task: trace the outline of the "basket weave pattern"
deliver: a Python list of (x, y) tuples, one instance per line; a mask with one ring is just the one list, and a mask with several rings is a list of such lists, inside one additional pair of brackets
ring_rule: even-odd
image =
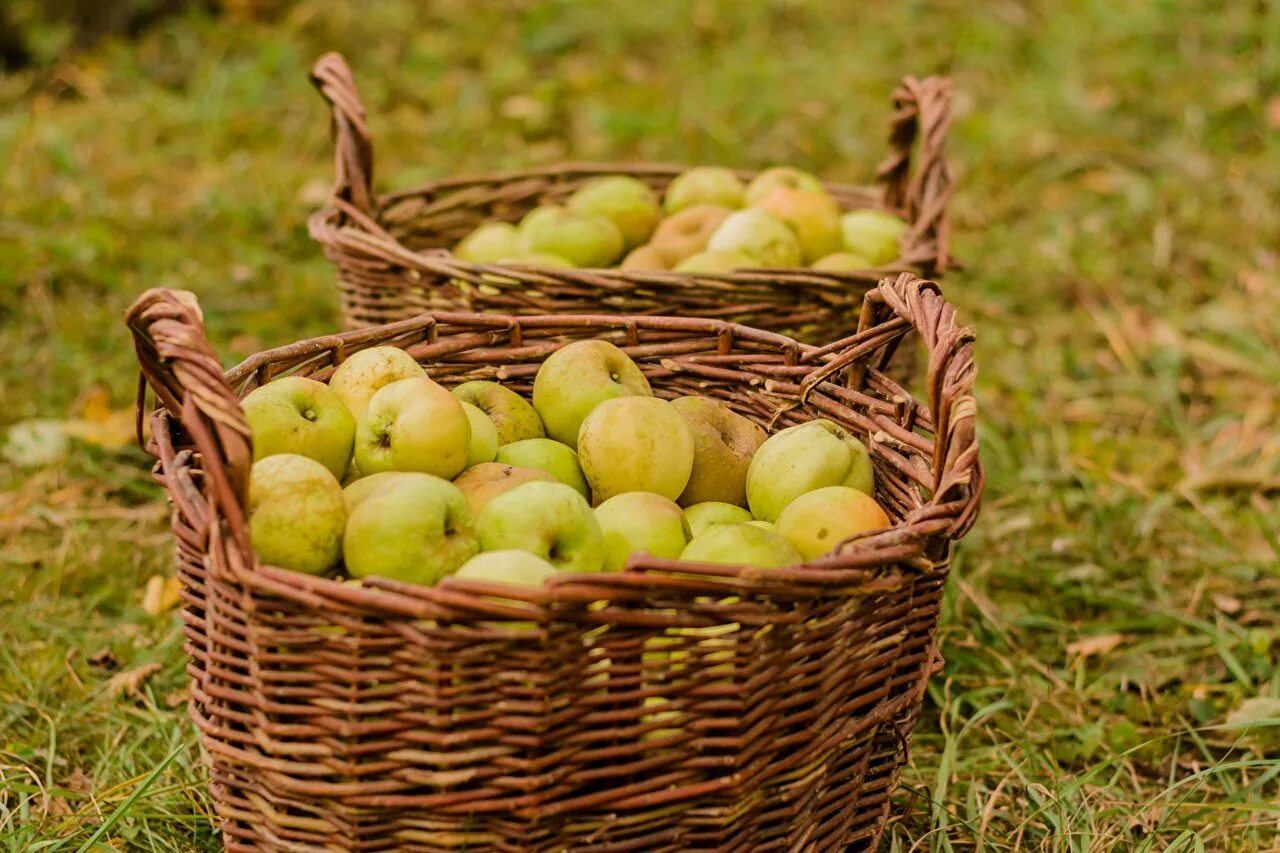
[[(974, 425), (972, 332), (958, 326), (936, 286), (905, 274), (868, 293), (856, 334), (820, 349), (775, 334), (715, 320), (662, 317), (425, 315), (387, 326), (310, 340), (256, 355), (223, 376), (193, 300), (173, 291), (149, 290), (128, 312), (143, 375), (157, 398), (150, 446), (171, 499), (192, 695), (190, 710), (210, 762), (210, 787), (228, 850), (599, 851), (870, 849), (879, 837), (927, 678), (939, 664), (933, 639), (952, 542), (969, 530), (983, 482)], [(896, 522), (892, 528), (850, 541), (819, 561), (773, 571), (634, 557), (625, 572), (562, 576), (528, 591), (451, 578), (429, 588), (369, 577), (358, 586), (260, 565), (249, 543), (244, 508), (252, 450), (239, 399), (258, 385), (286, 373), (326, 379), (336, 364), (366, 346), (404, 347), (444, 384), (489, 377), (526, 393), (541, 361), (567, 340), (610, 338), (637, 360), (660, 397), (707, 394), (773, 430), (827, 416), (866, 438), (877, 471), (877, 498)], [(881, 369), (910, 329), (928, 348), (927, 403), (915, 401)]]

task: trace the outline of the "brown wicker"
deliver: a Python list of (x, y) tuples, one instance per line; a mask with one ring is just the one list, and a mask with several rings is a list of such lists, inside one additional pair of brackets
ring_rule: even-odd
[(661, 192), (684, 167), (667, 165), (574, 163), (525, 171), (449, 179), (379, 197), (372, 189), (373, 153), (363, 110), (346, 61), (334, 52), (316, 61), (311, 78), (331, 108), (337, 178), (330, 203), (311, 217), (310, 232), (337, 268), (344, 322), (350, 329), (400, 320), (428, 310), (493, 312), (508, 314), (579, 313), (664, 314), (725, 319), (789, 333), (807, 341), (824, 343), (844, 334), (865, 293), (886, 275), (904, 270), (935, 277), (949, 266), (947, 205), (953, 184), (944, 149), (950, 118), (950, 80), (941, 77), (905, 78), (895, 94), (887, 159), (878, 167), (876, 188), (832, 184), (827, 187), (844, 209), (876, 207), (900, 213), (912, 225), (902, 241), (902, 258), (885, 268), (853, 273), (830, 273), (804, 269), (748, 271), (720, 275), (479, 265), (458, 260), (447, 250), (484, 220), (516, 221), (538, 204), (560, 202), (587, 181), (604, 174), (630, 174)]
[[(905, 273), (867, 294), (857, 333), (823, 349), (724, 321), (669, 317), (424, 315), (387, 326), (318, 338), (258, 354), (223, 375), (189, 294), (150, 290), (127, 313), (144, 377), (158, 398), (149, 445), (172, 501), (194, 718), (210, 765), (210, 788), (228, 851), (524, 851), (827, 850), (876, 846), (928, 676), (940, 665), (933, 639), (951, 546), (974, 522), (983, 480), (975, 431), (971, 330), (959, 327), (936, 286)], [(709, 394), (772, 430), (823, 415), (865, 436), (878, 474), (877, 496), (896, 526), (843, 544), (838, 553), (791, 569), (761, 570), (636, 557), (625, 572), (561, 576), (529, 592), (452, 578), (427, 588), (370, 577), (358, 586), (260, 564), (248, 541), (244, 509), (252, 446), (238, 398), (286, 372), (326, 379), (333, 366), (362, 348), (385, 344), (406, 348), (444, 384), (493, 377), (526, 392), (541, 360), (569, 339), (610, 338), (631, 353), (660, 395)], [(914, 400), (879, 368), (908, 329), (917, 331), (929, 351), (926, 405)]]

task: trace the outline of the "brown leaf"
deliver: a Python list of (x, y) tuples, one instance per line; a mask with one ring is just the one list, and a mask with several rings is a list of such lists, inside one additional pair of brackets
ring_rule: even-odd
[(94, 790), (94, 783), (92, 779), (81, 767), (77, 766), (73, 770), (64, 785), (67, 789), (83, 793), (88, 793)]
[(141, 687), (145, 684), (148, 679), (162, 669), (161, 663), (152, 662), (135, 668), (118, 673), (108, 680), (106, 687), (108, 695), (114, 698), (126, 693), (142, 699)]
[(88, 657), (88, 663), (93, 666), (105, 669), (113, 669), (117, 668), (119, 664), (112, 651), (109, 647), (103, 647)]
[(1231, 614), (1237, 613), (1241, 609), (1242, 605), (1241, 601), (1237, 598), (1224, 594), (1212, 594), (1211, 599), (1216, 608), (1224, 613)]
[(176, 577), (157, 575), (153, 575), (148, 579), (144, 593), (142, 606), (149, 615), (154, 616), (161, 614), (176, 606), (180, 601), (180, 583)]
[(167, 694), (164, 698), (164, 704), (169, 708), (177, 708), (187, 703), (190, 698), (190, 691), (188, 687), (185, 687)]
[(1067, 655), (1085, 657), (1105, 655), (1113, 651), (1128, 639), (1126, 635), (1120, 634), (1106, 634), (1084, 637), (1066, 646)]

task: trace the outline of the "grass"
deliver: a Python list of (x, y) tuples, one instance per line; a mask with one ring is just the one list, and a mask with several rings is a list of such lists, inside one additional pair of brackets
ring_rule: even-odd
[[(311, 3), (267, 24), (192, 16), (168, 20), (135, 43), (112, 43), (0, 84), (0, 427), (31, 418), (102, 417), (131, 405), (135, 366), (120, 314), (142, 288), (160, 284), (197, 290), (225, 360), (335, 327), (333, 278), (303, 226), (332, 176), (325, 112), (304, 78), (310, 59), (331, 48), (351, 57), (371, 119), (383, 189), (446, 174), (582, 158), (801, 164), (837, 179), (866, 179), (880, 156), (888, 93), (900, 73), (951, 72), (959, 93), (951, 151), (962, 181), (954, 206), (957, 253), (967, 262), (947, 290), (979, 332), (983, 450), (991, 478), (982, 522), (958, 552), (941, 635), (948, 667), (931, 685), (886, 850), (1278, 850), (1280, 749), (1273, 726), (1244, 731), (1223, 724), (1246, 701), (1280, 697), (1280, 214), (1280, 4), (1161, 2), (828, 3), (527, 0), (509, 4)], [(177, 619), (141, 607), (145, 579), (166, 572), (171, 552), (163, 505), (138, 452), (77, 442), (61, 462), (0, 469), (0, 850), (211, 849), (218, 843), (201, 786), (196, 740), (182, 709), (183, 664)]]

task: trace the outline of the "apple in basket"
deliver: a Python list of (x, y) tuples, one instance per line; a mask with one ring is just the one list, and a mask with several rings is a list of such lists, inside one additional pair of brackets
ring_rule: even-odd
[(775, 166), (764, 170), (757, 174), (747, 186), (744, 195), (744, 204), (750, 208), (773, 194), (776, 189), (783, 188), (797, 189), (809, 191), (825, 191), (821, 181), (812, 174), (791, 166)]
[(875, 267), (887, 264), (900, 256), (900, 238), (908, 229), (907, 223), (895, 215), (882, 211), (863, 209), (848, 212), (841, 217), (842, 238), (845, 250), (864, 257)]
[(499, 444), (498, 435), (495, 426), (485, 413), (472, 404), (465, 402), (460, 403), (468, 419), (471, 437), (465, 463), (465, 467), (493, 461), (498, 450)]
[(355, 446), (355, 462), (365, 475), (385, 471), (415, 471), (447, 478), (455, 477), (465, 467), (471, 444), (471, 428), (469, 419), (459, 400), (446, 389), (426, 377), (393, 381), (374, 393), (363, 415), (358, 421)]
[(869, 531), (888, 527), (890, 522), (884, 510), (865, 492), (846, 486), (828, 486), (801, 495), (789, 504), (778, 517), (775, 530), (794, 546), (805, 560), (813, 560), (831, 551), (845, 539)]
[(708, 501), (685, 507), (684, 513), (691, 537), (695, 537), (716, 524), (745, 523), (753, 521), (749, 510), (737, 505), (718, 501)]
[(622, 569), (632, 554), (645, 553), (661, 558), (675, 559), (679, 557), (690, 537), (688, 524), (679, 506), (670, 500), (654, 493), (635, 491), (610, 497), (595, 509), (595, 516), (604, 535), (604, 570), (617, 571)]
[(738, 565), (749, 565), (765, 568), (779, 568), (802, 563), (801, 555), (790, 542), (774, 531), (743, 523), (714, 525), (692, 539), (680, 555), (680, 559), (689, 561)]
[(688, 485), (695, 457), (693, 438), (680, 413), (670, 402), (655, 397), (631, 396), (606, 400), (593, 409), (583, 422), (578, 438), (579, 455), (583, 470), (596, 501), (600, 502), (626, 492), (652, 492), (674, 501)]
[(479, 464), (467, 469), (453, 481), (467, 500), (473, 514), (477, 514), (493, 498), (527, 482), (556, 482), (556, 478), (546, 471), (528, 467), (493, 462)]
[(647, 241), (661, 217), (661, 210), (657, 196), (651, 188), (633, 177), (622, 175), (615, 175), (594, 179), (571, 195), (566, 204), (568, 210), (579, 215), (602, 217), (612, 222), (622, 235), (625, 249), (629, 250), (641, 245)]
[(353, 577), (379, 576), (412, 583), (431, 584), (456, 570), (479, 551), (473, 517), (465, 498), (458, 488), (445, 479), (417, 472), (404, 474), (387, 482), (356, 505), (347, 521), (343, 550), (347, 571)]
[(351, 414), (358, 422), (375, 392), (384, 386), (400, 379), (426, 377), (426, 371), (405, 351), (395, 347), (381, 346), (358, 351), (336, 367), (327, 385), (343, 402)]
[(669, 268), (705, 250), (712, 235), (733, 212), (729, 207), (712, 204), (699, 204), (681, 210), (659, 224), (648, 245), (665, 264)]
[(251, 470), (247, 509), (251, 544), (263, 563), (311, 574), (320, 574), (340, 561), (347, 515), (341, 487), (333, 473), (320, 462), (301, 455), (285, 453), (269, 456), (254, 463)]
[(531, 404), (515, 392), (495, 382), (483, 380), (473, 380), (461, 384), (453, 388), (452, 392), (460, 401), (474, 405), (488, 417), (496, 430), (499, 446), (526, 439), (543, 437), (545, 433), (541, 420)]
[(279, 379), (257, 388), (245, 397), (242, 404), (246, 421), (252, 433), (254, 458), (258, 460), (278, 454), (289, 453), (299, 454), (318, 461), (340, 480), (345, 475), (351, 458), (356, 422), (339, 396), (323, 383), (308, 378), (291, 376)]
[(707, 502), (722, 502), (745, 506), (747, 472), (753, 455), (768, 436), (764, 429), (716, 400), (699, 396), (684, 396), (671, 401), (671, 405), (683, 418), (694, 440), (694, 458), (690, 479), (677, 501), (684, 506)]
[(557, 569), (544, 559), (526, 551), (508, 549), (506, 550), (488, 551), (474, 556), (457, 571), (453, 576), (463, 579), (532, 587), (541, 586), (545, 580), (558, 574)]
[(499, 447), (495, 461), (508, 465), (545, 472), (558, 481), (573, 488), (589, 501), (591, 497), (591, 490), (580, 465), (578, 454), (571, 448), (552, 439), (534, 437)]
[(519, 230), (527, 252), (556, 255), (579, 267), (597, 268), (609, 266), (621, 257), (625, 247), (623, 235), (612, 221), (601, 216), (579, 214), (562, 207), (537, 208), (526, 217)]
[(514, 549), (529, 552), (548, 561), (561, 572), (592, 572), (601, 570), (604, 559), (603, 534), (589, 504), (577, 491), (561, 483), (530, 482), (497, 496), (488, 502), (479, 514), (476, 524), (481, 550), (488, 551)]
[(711, 236), (707, 244), (708, 250), (725, 251), (739, 251), (755, 260), (757, 266), (768, 268), (794, 267), (799, 265), (801, 260), (800, 245), (794, 233), (780, 220), (761, 210), (749, 209), (735, 212), (726, 218)]
[(750, 256), (738, 250), (710, 250), (701, 252), (683, 260), (674, 267), (674, 272), (691, 273), (723, 274), (733, 272), (737, 270), (759, 266), (759, 262)]
[(637, 365), (618, 347), (604, 340), (585, 340), (571, 343), (551, 354), (543, 363), (536, 374), (532, 394), (532, 402), (545, 427), (548, 436), (572, 448), (577, 448), (579, 430), (587, 415), (598, 405), (606, 400), (629, 395), (653, 396), (648, 381)]
[(522, 254), (523, 246), (519, 232), (514, 225), (504, 222), (486, 222), (479, 226), (458, 243), (452, 253), (461, 260), (482, 264), (490, 264)]
[(745, 189), (743, 182), (730, 169), (713, 166), (701, 166), (688, 169), (670, 182), (664, 195), (663, 205), (667, 214), (671, 215), (699, 205), (717, 205), (731, 210), (743, 206)]
[(754, 205), (755, 209), (768, 213), (784, 223), (795, 235), (800, 246), (802, 263), (810, 264), (842, 248), (841, 213), (839, 206), (824, 190), (808, 190), (785, 187), (779, 187)]
[(749, 507), (756, 518), (774, 522), (789, 503), (801, 495), (825, 486), (845, 485), (870, 494), (873, 489), (873, 470), (867, 449), (859, 440), (845, 429), (826, 419), (819, 419), (781, 430), (768, 438), (757, 451), (748, 469), (746, 489)]

